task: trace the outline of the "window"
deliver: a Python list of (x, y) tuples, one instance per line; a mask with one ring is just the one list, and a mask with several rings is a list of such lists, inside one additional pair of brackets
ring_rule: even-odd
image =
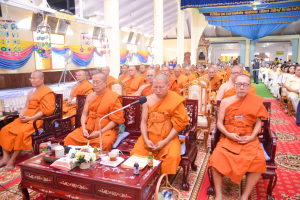
[[(36, 68), (37, 70), (50, 69), (61, 69), (65, 67), (65, 61), (63, 56), (58, 55), (54, 53), (52, 53), (52, 57), (45, 58), (41, 58), (36, 51), (35, 53), (34, 51), (35, 56)], [(65, 36), (63, 35), (55, 34), (51, 34), (51, 41), (52, 47), (56, 47), (59, 46), (64, 45), (65, 41)], [(37, 42), (37, 34), (38, 33), (34, 32), (33, 33), (34, 42)]]

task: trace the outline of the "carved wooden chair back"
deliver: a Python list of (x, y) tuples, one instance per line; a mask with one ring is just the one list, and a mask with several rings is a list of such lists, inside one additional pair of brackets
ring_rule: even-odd
[(115, 80), (108, 84), (107, 87), (109, 89), (119, 94), (119, 95), (126, 96), (127, 94), (127, 88), (125, 83), (117, 79), (115, 79)]

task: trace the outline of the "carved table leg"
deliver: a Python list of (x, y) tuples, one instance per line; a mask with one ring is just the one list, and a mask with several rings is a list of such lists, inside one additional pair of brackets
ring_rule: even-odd
[(197, 169), (197, 165), (195, 165), (195, 161), (197, 157), (197, 154), (198, 150), (196, 146), (195, 154), (194, 158), (191, 164), (191, 167), (193, 171), (196, 171)]
[(187, 181), (188, 176), (189, 172), (190, 164), (188, 161), (184, 161), (183, 166), (182, 164), (183, 170), (183, 176), (182, 185), (182, 189), (186, 191), (189, 191), (189, 186), (190, 186), (188, 182)]
[(208, 187), (207, 191), (207, 195), (214, 195), (215, 194), (214, 181), (213, 183), (212, 170), (210, 166), (208, 169), (208, 174), (210, 183), (210, 187)]
[(276, 184), (277, 180), (277, 175), (275, 171), (275, 175), (271, 176), (270, 177), (267, 190), (267, 199), (270, 200), (275, 200), (274, 195), (273, 197), (272, 192)]
[(207, 145), (209, 133), (208, 131), (205, 131), (204, 140), (204, 144), (205, 152), (208, 153)]
[(30, 200), (30, 198), (27, 188), (23, 187), (22, 188), (21, 182), (18, 187), (20, 192), (21, 192), (23, 196), (23, 200)]

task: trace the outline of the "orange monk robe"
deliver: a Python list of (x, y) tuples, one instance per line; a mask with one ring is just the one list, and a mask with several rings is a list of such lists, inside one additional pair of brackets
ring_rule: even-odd
[[(90, 102), (88, 106), (88, 115), (86, 121), (85, 120), (86, 125), (86, 129), (90, 134), (94, 131), (99, 131), (99, 122), (100, 118), (109, 113), (117, 110), (122, 107), (122, 97), (116, 93), (110, 90), (106, 90), (105, 92), (101, 94)], [(89, 142), (90, 145), (94, 148), (99, 148), (100, 144), (99, 137), (92, 139), (87, 139), (83, 134), (82, 127), (76, 129), (67, 136), (64, 143), (66, 145), (72, 145), (81, 146), (85, 145)], [(118, 136), (119, 126), (117, 126), (101, 134), (102, 134), (102, 146), (104, 151), (111, 151), (112, 147)], [(101, 122), (101, 126), (102, 130), (111, 120), (117, 123), (124, 123), (124, 118), (123, 111), (119, 111), (105, 118)]]
[(228, 67), (226, 71), (228, 78), (229, 80), (231, 73), (231, 67)]
[(140, 77), (145, 78), (147, 76), (147, 72), (142, 73), (144, 74), (139, 75)]
[(185, 71), (183, 70), (181, 70), (180, 74), (184, 75), (185, 73)]
[(123, 81), (125, 78), (129, 77), (129, 74), (128, 73), (119, 77), (119, 80)]
[(243, 70), (243, 74), (250, 76), (250, 74), (247, 70)]
[[(80, 85), (73, 91), (73, 95), (72, 99), (76, 97), (78, 95), (87, 95), (93, 92), (94, 92), (92, 84), (88, 81), (87, 80)], [(76, 104), (69, 106), (68, 105), (66, 101), (64, 101), (63, 104), (62, 113), (63, 111), (63, 117), (66, 117), (71, 115), (75, 115), (76, 113)], [(74, 116), (71, 120), (71, 122), (74, 126), (75, 124), (75, 120)]]
[(211, 84), (211, 87), (212, 91), (217, 92), (215, 91), (219, 90), (220, 85), (221, 87), (222, 82), (222, 78), (220, 76), (216, 75), (215, 75), (213, 79), (210, 80)]
[(115, 80), (115, 78), (111, 76), (108, 76), (107, 79), (107, 85), (113, 81)]
[(180, 95), (181, 93), (177, 83), (177, 80), (171, 77), (168, 77), (169, 81), (169, 90), (172, 91), (173, 91)]
[(205, 70), (201, 75), (201, 72), (197, 73), (199, 74), (199, 77), (206, 75), (207, 75), (207, 72)]
[[(264, 153), (259, 143), (258, 136), (252, 142), (243, 145), (233, 141), (228, 138), (222, 133), (220, 139), (209, 160), (209, 165), (212, 166), (212, 169), (217, 171), (221, 174), (228, 177), (237, 184), (239, 184), (246, 172), (266, 173), (266, 163)], [(225, 115), (224, 125), (227, 131), (231, 133), (235, 133), (240, 136), (251, 136), (257, 118), (266, 119), (268, 118), (268, 113), (263, 104), (264, 98), (249, 92), (246, 97), (236, 101), (226, 108)], [(238, 118), (235, 116), (241, 116)]]
[(171, 72), (171, 76), (175, 76), (175, 75), (174, 71), (172, 74)]
[[(21, 122), (19, 117), (12, 122), (8, 125), (4, 126), (0, 132), (0, 145), (4, 149), (10, 152), (13, 150), (28, 150), (32, 148), (32, 141), (31, 136), (35, 131), (33, 125), (33, 119), (25, 123)], [(43, 112), (46, 117), (52, 115), (55, 109), (55, 94), (48, 86), (44, 86), (44, 87), (37, 91), (34, 95), (30, 101), (27, 109), (24, 114), (24, 116), (32, 117), (32, 116), (36, 115), (39, 111)], [(43, 120), (38, 120), (36, 124), (38, 129), (43, 129)]]
[[(224, 93), (224, 99), (232, 96), (236, 94), (236, 91), (234, 87), (228, 90)], [(255, 86), (251, 84), (251, 89), (250, 87), (249, 93), (251, 93), (255, 94), (256, 88)]]
[(183, 89), (184, 85), (188, 83), (188, 79), (185, 75), (181, 75), (175, 80), (177, 80), (177, 84), (180, 90)]
[(139, 88), (140, 87), (146, 83), (146, 80), (143, 78), (139, 76), (134, 76), (136, 77), (130, 78), (129, 79), (125, 81), (125, 83), (127, 87), (127, 95), (131, 95), (135, 93)]
[[(161, 100), (152, 106), (148, 111), (149, 115), (148, 122), (148, 138), (152, 141), (154, 145), (158, 142), (161, 141), (167, 137), (174, 126), (177, 132), (182, 131), (189, 122), (188, 116), (185, 107), (185, 99), (174, 92), (169, 91), (165, 98)], [(152, 152), (153, 158), (163, 161), (161, 167), (161, 172), (167, 174), (175, 174), (178, 167), (181, 159), (180, 150), (180, 142), (178, 136), (175, 136), (168, 144), (159, 151)], [(143, 136), (141, 135), (135, 145), (133, 149), (130, 153), (131, 155), (136, 154), (143, 156), (148, 156), (150, 151), (145, 144)]]
[(194, 74), (190, 73), (187, 77), (188, 78), (188, 82), (190, 82), (196, 79), (197, 78)]
[(143, 90), (142, 89), (141, 96), (150, 96), (148, 95), (154, 94), (154, 92), (152, 88), (152, 84), (148, 85), (150, 86), (146, 86)]
[(160, 70), (159, 69), (156, 73), (156, 74), (161, 73), (163, 72)]

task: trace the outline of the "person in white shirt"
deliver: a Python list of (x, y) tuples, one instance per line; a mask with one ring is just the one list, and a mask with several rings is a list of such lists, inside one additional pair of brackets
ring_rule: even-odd
[(229, 61), (230, 64), (233, 65), (233, 57), (231, 57), (231, 59)]
[(295, 70), (295, 74), (293, 75), (288, 78), (286, 83), (285, 86), (288, 92), (288, 97), (291, 99), (292, 103), (293, 106), (297, 114), (297, 107), (299, 102), (300, 84), (300, 66), (296, 66)]
[(286, 69), (287, 67), (287, 73), (284, 73), (282, 79), (282, 87), (283, 85), (282, 90), (282, 96), (287, 96), (287, 92), (288, 93), (285, 87), (286, 82), (289, 77), (294, 75), (295, 71), (295, 66), (292, 66), (288, 67), (287, 65)]

